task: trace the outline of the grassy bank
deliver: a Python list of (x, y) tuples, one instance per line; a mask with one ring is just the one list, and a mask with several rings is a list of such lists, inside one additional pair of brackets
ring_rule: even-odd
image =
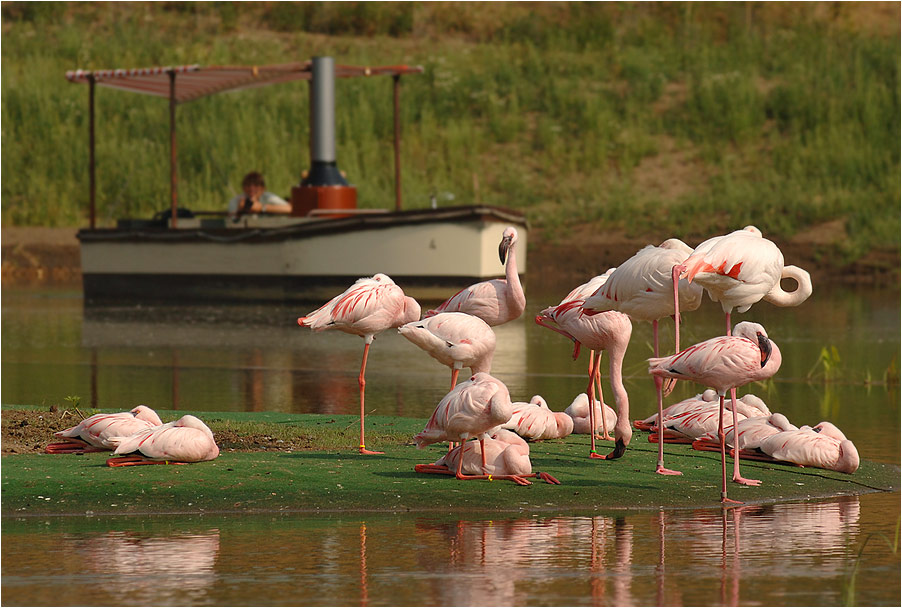
[[(426, 74), (403, 78), (403, 195), (407, 207), (426, 206), (431, 193), (453, 193), (455, 203), (480, 202), (522, 208), (547, 239), (565, 239), (576, 227), (660, 238), (676, 234), (691, 241), (753, 222), (778, 239), (786, 239), (813, 226), (829, 225), (836, 235), (829, 253), (848, 263), (874, 248), (899, 249), (899, 6), (891, 3), (707, 3), (703, 4), (613, 3), (175, 3), (9, 3), (3, 3), (2, 74), (3, 159), (2, 218), (4, 225), (83, 225), (87, 198), (87, 88), (65, 82), (65, 70), (179, 64), (260, 64), (302, 60), (325, 53), (346, 64), (423, 64)], [(273, 189), (285, 194), (308, 166), (307, 84), (295, 83), (208, 98), (178, 107), (180, 202), (194, 209), (222, 209), (247, 169), (261, 169)], [(168, 106), (161, 100), (101, 88), (97, 94), (99, 219), (107, 225), (122, 216), (147, 216), (168, 206)], [(337, 87), (338, 163), (358, 188), (361, 206), (386, 206), (393, 198), (391, 87), (389, 79), (342, 80)]]
[[(226, 511), (396, 511), (577, 512), (607, 509), (677, 508), (719, 505), (719, 454), (694, 451), (688, 446), (667, 446), (668, 466), (684, 471), (681, 477), (663, 477), (653, 473), (657, 447), (647, 442), (644, 432), (637, 434), (623, 459), (613, 462), (589, 461), (586, 436), (531, 444), (532, 470), (550, 473), (561, 481), (561, 486), (539, 483), (524, 488), (510, 482), (458, 481), (450, 477), (415, 473), (414, 464), (435, 461), (444, 450), (439, 446), (417, 451), (409, 439), (424, 426), (424, 420), (374, 416), (368, 417), (369, 447), (386, 451), (385, 456), (358, 456), (352, 448), (356, 443), (355, 416), (340, 416), (206, 412), (201, 415), (208, 421), (224, 450), (215, 461), (183, 466), (106, 467), (107, 453), (68, 455), (21, 454), (2, 457), (3, 515), (219, 512)], [(759, 488), (731, 486), (731, 496), (752, 504), (899, 489), (899, 468), (865, 461), (853, 476), (822, 470), (757, 463), (743, 464), (746, 475), (763, 480)], [(282, 449), (232, 451), (222, 433), (238, 433), (267, 438), (271, 447), (279, 444), (275, 437), (284, 437)], [(296, 443), (297, 436), (310, 439), (305, 448)], [(160, 412), (167, 419), (186, 412)]]

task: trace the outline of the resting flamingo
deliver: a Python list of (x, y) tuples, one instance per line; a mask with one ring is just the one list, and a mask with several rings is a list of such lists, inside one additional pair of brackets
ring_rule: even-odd
[[(718, 437), (721, 446), (722, 468), (722, 502), (728, 502), (726, 478), (726, 453), (723, 421), (724, 399), (727, 390), (736, 388), (751, 382), (764, 380), (773, 376), (780, 367), (781, 356), (776, 344), (770, 340), (764, 327), (756, 323), (742, 322), (737, 324), (732, 335), (714, 338), (697, 344), (669, 357), (649, 359), (649, 374), (694, 381), (714, 389), (719, 396), (719, 412)], [(739, 458), (734, 458), (733, 481), (744, 485), (759, 485), (761, 481), (742, 478), (739, 472)], [(733, 410), (736, 411), (735, 390), (733, 396)], [(736, 446), (737, 453), (742, 446)]]
[(411, 342), (425, 351), (435, 359), (452, 369), (451, 390), (456, 384), (461, 367), (470, 367), (472, 375), (478, 372), (490, 373), (496, 345), (496, 336), (487, 323), (478, 317), (458, 312), (448, 312), (405, 324), (399, 328), (399, 333)]
[(110, 443), (110, 438), (120, 436), (127, 436), (139, 431), (155, 427), (164, 424), (154, 410), (144, 405), (140, 405), (127, 412), (106, 414), (102, 413), (95, 414), (83, 420), (76, 426), (54, 433), (59, 437), (71, 438), (68, 442), (51, 443), (44, 449), (48, 453), (77, 453), (95, 451), (112, 450), (115, 446)]
[(525, 309), (526, 300), (519, 277), (516, 261), (516, 251), (515, 246), (518, 240), (518, 231), (513, 227), (508, 227), (504, 230), (499, 247), (500, 262), (505, 265), (505, 279), (496, 279), (480, 282), (463, 289), (434, 309), (426, 312), (424, 319), (445, 312), (462, 312), (479, 317), (490, 326), (497, 326), (520, 317)]
[[(734, 308), (741, 313), (748, 311), (752, 305), (763, 299), (781, 307), (798, 306), (812, 294), (812, 286), (809, 273), (795, 266), (784, 266), (784, 255), (773, 242), (763, 237), (761, 231), (752, 225), (727, 235), (714, 237), (701, 243), (683, 263), (679, 269), (679, 276), (702, 285), (713, 301), (720, 302), (726, 318), (726, 334), (730, 336), (731, 312)], [(791, 292), (784, 291), (779, 283), (783, 277), (796, 280), (797, 288)]]
[(574, 359), (578, 357), (580, 346), (585, 346), (596, 353), (589, 367), (589, 383), (586, 391), (590, 399), (590, 428), (595, 428), (594, 415), (593, 383), (600, 367), (602, 351), (608, 350), (611, 382), (617, 413), (617, 422), (614, 430), (615, 448), (607, 457), (597, 454), (595, 447), (595, 433), (590, 433), (591, 441), (590, 458), (615, 459), (622, 456), (633, 434), (629, 421), (629, 400), (622, 378), (622, 365), (633, 327), (628, 316), (615, 311), (611, 311), (590, 316), (582, 313), (583, 299), (578, 298), (543, 310), (535, 318), (536, 323), (563, 335), (574, 342)]
[[(647, 246), (617, 267), (595, 293), (586, 298), (583, 309), (587, 315), (614, 310), (627, 314), (632, 319), (651, 321), (653, 329), (653, 345), (654, 357), (660, 356), (658, 331), (659, 319), (676, 314), (677, 310), (676, 298), (680, 297), (679, 310), (695, 310), (701, 305), (702, 287), (684, 281), (681, 290), (675, 290), (674, 266), (679, 266), (693, 251), (690, 247), (678, 239), (672, 238), (665, 241), (658, 246)], [(666, 475), (680, 475), (681, 472), (664, 468), (664, 442), (660, 441), (656, 473)], [(653, 376), (656, 389), (659, 421), (663, 418), (663, 378)], [(677, 326), (675, 341), (675, 352), (679, 351), (678, 319), (674, 319)]]
[[(603, 430), (605, 434), (615, 429), (617, 417), (613, 409), (599, 400), (594, 402), (594, 415), (590, 420), (589, 403), (589, 396), (583, 392), (576, 396), (569, 406), (565, 409), (565, 413), (573, 419), (573, 434), (585, 434), (597, 432), (601, 427), (597, 426), (599, 421), (604, 426)], [(592, 420), (595, 420), (595, 429), (592, 428)]]
[[(453, 442), (464, 442), (472, 438), (477, 438), (482, 442), (511, 418), (513, 408), (508, 389), (504, 383), (484, 372), (478, 372), (469, 379), (455, 386), (439, 403), (423, 430), (413, 437), (417, 447), (421, 449), (430, 444), (444, 441)], [(463, 475), (461, 468), (462, 459), (458, 464), (456, 475), (458, 479), (482, 478)], [(486, 454), (483, 446), (481, 453)]]
[(509, 421), (502, 426), (502, 428), (512, 431), (522, 438), (533, 441), (563, 438), (571, 434), (574, 426), (572, 418), (564, 412), (557, 412), (551, 411), (544, 398), (535, 394), (529, 402), (514, 402), (512, 415)]
[(369, 349), (376, 335), (389, 328), (395, 328), (419, 318), (421, 310), (416, 300), (405, 295), (402, 289), (387, 275), (379, 273), (370, 278), (360, 278), (353, 285), (318, 309), (297, 320), (301, 327), (310, 327), (314, 332), (335, 329), (364, 338), (364, 350), (358, 379), (360, 402), (360, 434), (359, 453), (370, 455), (383, 453), (366, 449), (364, 437), (365, 393), (365, 371)]
[(526, 441), (517, 434), (508, 430), (500, 429), (481, 443), (472, 441), (463, 443), (443, 456), (434, 464), (416, 465), (415, 470), (420, 473), (432, 473), (453, 475), (455, 470), (460, 470), (471, 479), (476, 478), (512, 480), (519, 485), (532, 485), (526, 478), (538, 478), (548, 483), (559, 484), (558, 480), (546, 473), (532, 472), (532, 465), (529, 456), (529, 447)]
[(827, 469), (850, 474), (855, 472), (858, 468), (860, 461), (857, 449), (835, 426), (828, 422), (823, 422), (814, 427), (804, 427), (771, 435), (762, 441), (759, 449), (776, 460), (790, 462), (800, 465)]
[[(799, 429), (782, 414), (777, 413), (764, 416), (746, 418), (740, 421), (731, 428), (725, 426), (725, 441), (727, 446), (736, 447), (736, 435), (738, 431), (739, 441), (742, 446), (742, 454), (734, 453), (734, 457), (749, 457), (746, 453), (759, 449), (763, 440), (770, 436), (781, 432)], [(694, 449), (719, 449), (719, 443), (716, 430), (705, 434), (693, 443)]]
[(120, 456), (135, 452), (137, 455), (110, 458), (106, 463), (110, 466), (120, 466), (149, 464), (198, 462), (214, 460), (220, 453), (211, 430), (198, 417), (186, 415), (177, 420), (160, 426), (143, 430), (126, 437), (111, 438), (111, 443), (115, 445), (114, 455)]

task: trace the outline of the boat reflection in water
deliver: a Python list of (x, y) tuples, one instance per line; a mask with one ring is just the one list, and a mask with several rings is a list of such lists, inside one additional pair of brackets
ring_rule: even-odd
[[(359, 405), (357, 375), (362, 341), (358, 337), (331, 332), (315, 333), (297, 327), (299, 309), (287, 307), (260, 309), (250, 307), (222, 308), (153, 308), (154, 318), (149, 320), (141, 309), (85, 309), (80, 346), (89, 353), (91, 406), (96, 407), (119, 407), (123, 391), (132, 391), (135, 404), (146, 403), (158, 409), (187, 409), (217, 411), (280, 411), (298, 413), (352, 414)], [(367, 366), (367, 401), (382, 415), (428, 416), (447, 391), (449, 371), (395, 332), (385, 332), (375, 341)], [(497, 344), (492, 373), (524, 376), (527, 364), (526, 323), (521, 320), (496, 327)], [(521, 395), (524, 402), (532, 395)]]
[[(17, 519), (3, 525), (3, 595), (8, 604), (57, 604), (74, 591), (90, 591), (94, 603), (150, 605), (500, 605), (838, 605), (846, 600), (849, 575), (865, 536), (890, 532), (895, 523), (882, 516), (863, 522), (859, 500), (868, 500), (879, 509), (898, 508), (898, 496), (872, 495), (814, 503), (747, 506), (718, 510), (627, 512), (580, 517), (457, 519), (425, 515), (311, 516), (284, 514), (226, 516), (81, 519), (90, 531), (73, 531), (74, 521)], [(874, 546), (860, 558), (855, 602), (864, 605), (890, 604), (899, 592), (898, 566), (898, 556)]]

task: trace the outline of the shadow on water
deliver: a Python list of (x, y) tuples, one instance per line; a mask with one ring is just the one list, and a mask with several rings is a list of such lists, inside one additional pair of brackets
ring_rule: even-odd
[(437, 516), (344, 516), (318, 517), (287, 515), (160, 517), (64, 520), (32, 518), (4, 521), (3, 592), (5, 605), (114, 605), (803, 605), (838, 605), (850, 599), (858, 605), (895, 604), (899, 598), (899, 555), (875, 544), (862, 552), (853, 586), (852, 563), (868, 535), (890, 533), (896, 522), (870, 518), (864, 513), (898, 508), (898, 495), (880, 494), (818, 502), (718, 509), (519, 518), (493, 515), (460, 518)]

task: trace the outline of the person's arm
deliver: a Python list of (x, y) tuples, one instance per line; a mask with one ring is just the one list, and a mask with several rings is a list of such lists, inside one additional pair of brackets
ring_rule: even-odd
[(290, 214), (292, 210), (291, 204), (280, 197), (270, 192), (265, 192), (261, 197), (261, 211), (265, 213), (276, 214)]

